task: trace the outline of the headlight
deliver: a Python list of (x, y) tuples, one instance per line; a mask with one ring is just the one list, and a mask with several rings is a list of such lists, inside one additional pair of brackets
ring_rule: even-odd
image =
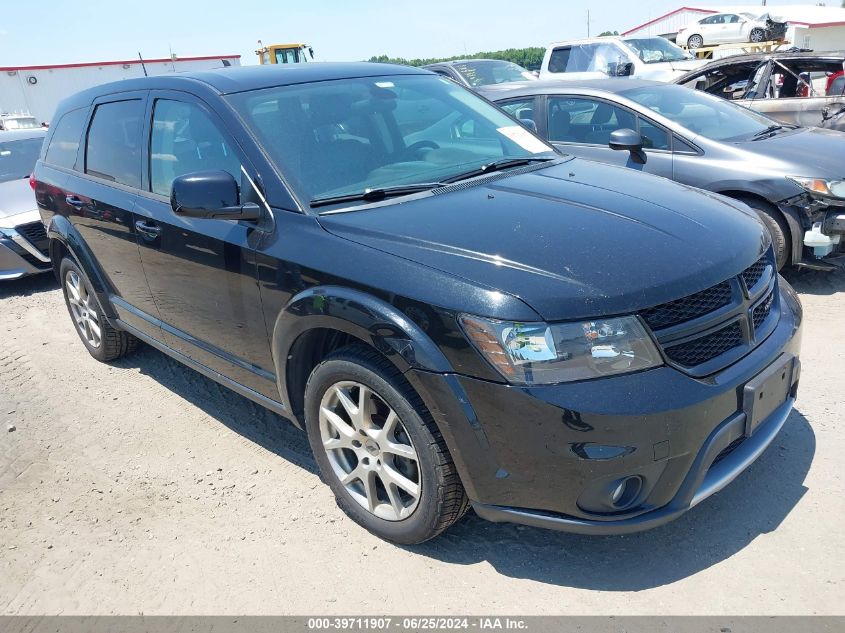
[(635, 317), (622, 317), (591, 321), (557, 324), (502, 322), (469, 315), (461, 315), (460, 321), (467, 336), (475, 347), (509, 382), (517, 384), (550, 384), (601, 377), (647, 369), (661, 365), (661, 357), (641, 322)]
[(845, 198), (845, 180), (832, 180), (797, 177), (786, 177), (791, 181), (799, 185), (808, 192), (830, 197)]

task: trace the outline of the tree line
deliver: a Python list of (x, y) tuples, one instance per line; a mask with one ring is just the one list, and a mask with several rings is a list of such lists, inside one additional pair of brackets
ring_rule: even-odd
[(512, 48), (504, 50), (488, 52), (482, 52), (466, 55), (460, 55), (442, 58), (409, 59), (380, 55), (371, 57), (368, 62), (399, 64), (413, 66), (422, 66), (439, 62), (463, 59), (498, 59), (512, 62), (530, 70), (539, 70), (541, 65), (545, 49), (544, 47), (529, 47), (527, 48)]

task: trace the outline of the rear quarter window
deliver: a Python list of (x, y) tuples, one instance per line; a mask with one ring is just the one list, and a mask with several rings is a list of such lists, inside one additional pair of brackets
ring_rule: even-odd
[(135, 188), (140, 188), (142, 165), (140, 140), (144, 108), (142, 100), (128, 100), (101, 104), (96, 107), (89, 129), (87, 138), (85, 172), (91, 175)]
[(86, 108), (71, 111), (62, 116), (55, 127), (45, 154), (45, 163), (54, 166), (70, 169), (75, 169), (79, 145), (82, 136), (87, 113)]

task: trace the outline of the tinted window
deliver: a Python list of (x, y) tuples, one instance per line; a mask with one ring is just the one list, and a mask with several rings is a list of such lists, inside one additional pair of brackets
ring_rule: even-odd
[(70, 169), (75, 167), (80, 141), (82, 135), (88, 109), (80, 109), (66, 113), (56, 125), (46, 153), (45, 162), (49, 164)]
[(217, 127), (202, 109), (193, 104), (168, 100), (158, 100), (155, 105), (150, 150), (151, 191), (169, 197), (173, 180), (179, 176), (193, 172), (221, 170), (229, 172), (239, 182), (241, 177), (241, 162)]
[(714, 140), (724, 141), (745, 140), (775, 124), (774, 120), (723, 99), (675, 85), (664, 85), (626, 90), (620, 94), (656, 112), (695, 133)]
[(425, 74), (361, 78), (326, 81), (238, 93), (226, 97), (254, 132), (287, 179), (305, 200), (357, 193), (369, 188), (398, 185), (435, 182), (459, 175), (501, 158), (529, 158), (552, 152), (551, 148), (493, 106), (467, 90), (438, 76)]
[(509, 101), (497, 104), (500, 107), (511, 115), (520, 120), (530, 120), (536, 122), (534, 110), (534, 99), (532, 98)]
[(469, 85), (474, 87), (502, 83), (537, 79), (524, 68), (511, 62), (495, 60), (481, 60), (457, 63), (453, 67), (466, 80)]
[(666, 150), (670, 149), (670, 145), (669, 134), (663, 129), (657, 126), (648, 120), (638, 117), (640, 127), (639, 131), (643, 139), (643, 144), (646, 149), (657, 149)]
[(0, 134), (0, 182), (26, 178), (30, 175), (39, 156), (43, 141), (42, 137), (4, 141)]
[(86, 173), (115, 182), (136, 188), (141, 186), (141, 165), (140, 136), (143, 113), (143, 102), (138, 99), (97, 105), (88, 134), (86, 153)]
[(549, 139), (553, 141), (606, 145), (609, 141), (611, 132), (621, 128), (636, 129), (636, 118), (631, 112), (607, 102), (585, 98), (551, 97), (549, 101)]

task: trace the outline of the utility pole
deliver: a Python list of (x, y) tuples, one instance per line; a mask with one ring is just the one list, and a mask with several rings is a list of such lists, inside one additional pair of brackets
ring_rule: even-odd
[(591, 37), (590, 36), (590, 11), (591, 10), (587, 9), (587, 38)]

